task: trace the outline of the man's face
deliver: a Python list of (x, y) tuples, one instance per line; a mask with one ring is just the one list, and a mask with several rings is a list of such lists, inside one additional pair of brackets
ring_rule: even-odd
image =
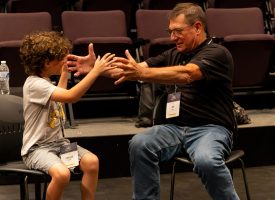
[(191, 51), (194, 47), (197, 34), (193, 25), (188, 25), (190, 24), (185, 23), (185, 18), (184, 14), (181, 14), (175, 18), (170, 20), (169, 25), (169, 29), (168, 31), (170, 35), (170, 39), (175, 42), (178, 51), (183, 53)]

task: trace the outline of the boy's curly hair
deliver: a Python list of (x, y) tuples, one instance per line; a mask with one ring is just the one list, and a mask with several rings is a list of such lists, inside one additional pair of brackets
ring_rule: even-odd
[(71, 42), (60, 33), (53, 31), (43, 31), (31, 33), (25, 36), (22, 44), (20, 48), (20, 58), (23, 65), (25, 69), (26, 75), (35, 75), (40, 76), (46, 62), (49, 62), (55, 60), (61, 60), (68, 55), (72, 48)]

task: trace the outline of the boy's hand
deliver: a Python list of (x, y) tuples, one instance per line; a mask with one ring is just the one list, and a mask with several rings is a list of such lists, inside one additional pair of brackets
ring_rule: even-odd
[(115, 54), (107, 53), (101, 58), (99, 55), (95, 62), (93, 70), (94, 72), (100, 74), (98, 75), (102, 74), (107, 71), (115, 68), (116, 67), (112, 66), (112, 62), (113, 63), (116, 61), (113, 59), (115, 56)]

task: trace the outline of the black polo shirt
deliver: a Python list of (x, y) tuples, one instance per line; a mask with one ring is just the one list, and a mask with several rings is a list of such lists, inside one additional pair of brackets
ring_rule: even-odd
[(179, 117), (169, 118), (168, 122), (182, 126), (190, 126), (192, 127), (210, 124), (222, 125), (232, 131), (235, 131), (236, 125), (233, 110), (233, 102), (232, 79), (234, 66), (232, 57), (229, 51), (223, 46), (214, 43), (209, 39), (208, 39), (191, 52), (185, 54), (178, 52), (176, 48), (170, 49), (155, 57), (147, 59), (146, 62), (150, 67), (157, 67), (181, 65), (183, 68), (185, 64), (192, 63), (199, 66), (203, 74), (203, 79), (198, 81), (194, 81), (190, 84), (186, 84), (167, 86), (167, 90), (170, 92), (174, 92), (176, 86), (176, 90), (181, 92), (180, 114)]

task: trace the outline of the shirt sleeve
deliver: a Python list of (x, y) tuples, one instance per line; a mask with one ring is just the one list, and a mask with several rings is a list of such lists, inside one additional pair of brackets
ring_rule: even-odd
[(46, 104), (50, 98), (51, 95), (54, 90), (55, 90), (56, 86), (54, 85), (48, 80), (38, 77), (34, 77), (33, 76), (32, 81), (29, 82), (28, 88), (29, 98), (30, 102), (39, 104), (46, 105)]
[(233, 68), (234, 68), (232, 56), (231, 55), (227, 49), (217, 45), (212, 45), (210, 46), (199, 53), (193, 58), (192, 58), (190, 62), (199, 66), (203, 74), (205, 79), (210, 80), (217, 80), (232, 79), (233, 73)]
[(167, 66), (168, 64), (167, 62), (169, 57), (171, 56), (169, 55), (171, 50), (166, 50), (168, 51), (165, 51), (157, 56), (153, 57), (151, 57), (144, 61), (148, 64), (149, 67), (160, 67)]

